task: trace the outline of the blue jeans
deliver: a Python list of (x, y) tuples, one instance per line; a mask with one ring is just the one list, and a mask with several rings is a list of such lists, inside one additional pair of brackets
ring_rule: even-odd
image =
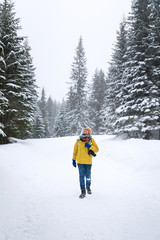
[[(92, 165), (90, 164), (78, 164), (79, 173), (79, 177), (80, 187), (81, 189), (85, 189), (87, 187), (85, 186), (90, 186), (91, 184), (91, 169)], [(86, 179), (86, 184), (85, 182)]]

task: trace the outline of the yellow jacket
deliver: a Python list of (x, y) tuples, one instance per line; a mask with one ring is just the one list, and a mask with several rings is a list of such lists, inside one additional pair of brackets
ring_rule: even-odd
[[(73, 154), (73, 158), (71, 159), (76, 160), (77, 160), (77, 164), (92, 164), (92, 158), (93, 156), (88, 154), (88, 148), (86, 148), (85, 145), (86, 142), (80, 141), (82, 140), (77, 140), (74, 146)], [(93, 151), (94, 152), (98, 152), (99, 150), (99, 149), (94, 139), (92, 137), (91, 141), (88, 141), (88, 143), (92, 145), (91, 146), (89, 149)]]

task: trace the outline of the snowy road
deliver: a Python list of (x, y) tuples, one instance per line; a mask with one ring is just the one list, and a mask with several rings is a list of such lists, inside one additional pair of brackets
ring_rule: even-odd
[(113, 140), (113, 137), (101, 136), (94, 136), (97, 142), (100, 150), (96, 158), (93, 159), (92, 176), (92, 188), (93, 194), (88, 196), (83, 200), (78, 198), (80, 192), (78, 178), (78, 169), (71, 166), (72, 152), (76, 137), (71, 137), (52, 139), (30, 140), (23, 141), (15, 144), (0, 146), (0, 240), (99, 240), (160, 240), (160, 193), (159, 189), (160, 177), (160, 162), (159, 158), (160, 154), (159, 141), (147, 141), (130, 139), (126, 141), (118, 140)]

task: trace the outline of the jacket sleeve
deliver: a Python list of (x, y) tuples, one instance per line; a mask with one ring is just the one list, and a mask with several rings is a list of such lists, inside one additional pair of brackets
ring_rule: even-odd
[(92, 139), (92, 144), (90, 148), (88, 149), (90, 149), (94, 152), (98, 152), (99, 150), (98, 146), (93, 138)]
[(76, 158), (78, 150), (78, 140), (77, 140), (74, 146), (73, 154), (73, 158), (71, 159), (76, 160)]

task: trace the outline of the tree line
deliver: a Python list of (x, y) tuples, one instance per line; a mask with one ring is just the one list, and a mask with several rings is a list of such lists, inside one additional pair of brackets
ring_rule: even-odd
[(19, 20), (15, 16), (14, 5), (11, 1), (5, 0), (0, 6), (0, 142), (3, 143), (7, 142), (8, 137), (23, 138), (59, 137), (64, 136), (79, 135), (82, 129), (87, 126), (91, 127), (94, 134), (126, 134), (130, 137), (143, 138), (149, 139), (154, 138), (160, 139), (160, 123), (160, 5), (159, 0), (140, 0), (132, 1), (131, 11), (127, 18), (122, 20), (117, 35), (108, 69), (106, 73), (101, 69), (96, 69), (90, 82), (88, 79), (87, 60), (82, 37), (79, 39), (72, 64), (67, 96), (61, 104), (57, 102), (50, 97), (46, 99), (44, 88), (40, 97), (38, 96), (33, 63), (27, 38), (18, 36), (18, 30), (20, 29)]
[(160, 4), (159, 0), (132, 0), (131, 11), (126, 19), (123, 19), (117, 32), (117, 36), (106, 77), (102, 70), (96, 70), (91, 83), (87, 83), (87, 72), (85, 52), (83, 46), (82, 36), (78, 44), (72, 66), (72, 70), (70, 78), (70, 85), (65, 106), (61, 109), (57, 125), (57, 136), (71, 135), (75, 135), (79, 134), (82, 128), (86, 126), (90, 126), (95, 134), (115, 134), (117, 135), (124, 134), (130, 137), (149, 139), (153, 138), (160, 139)]

